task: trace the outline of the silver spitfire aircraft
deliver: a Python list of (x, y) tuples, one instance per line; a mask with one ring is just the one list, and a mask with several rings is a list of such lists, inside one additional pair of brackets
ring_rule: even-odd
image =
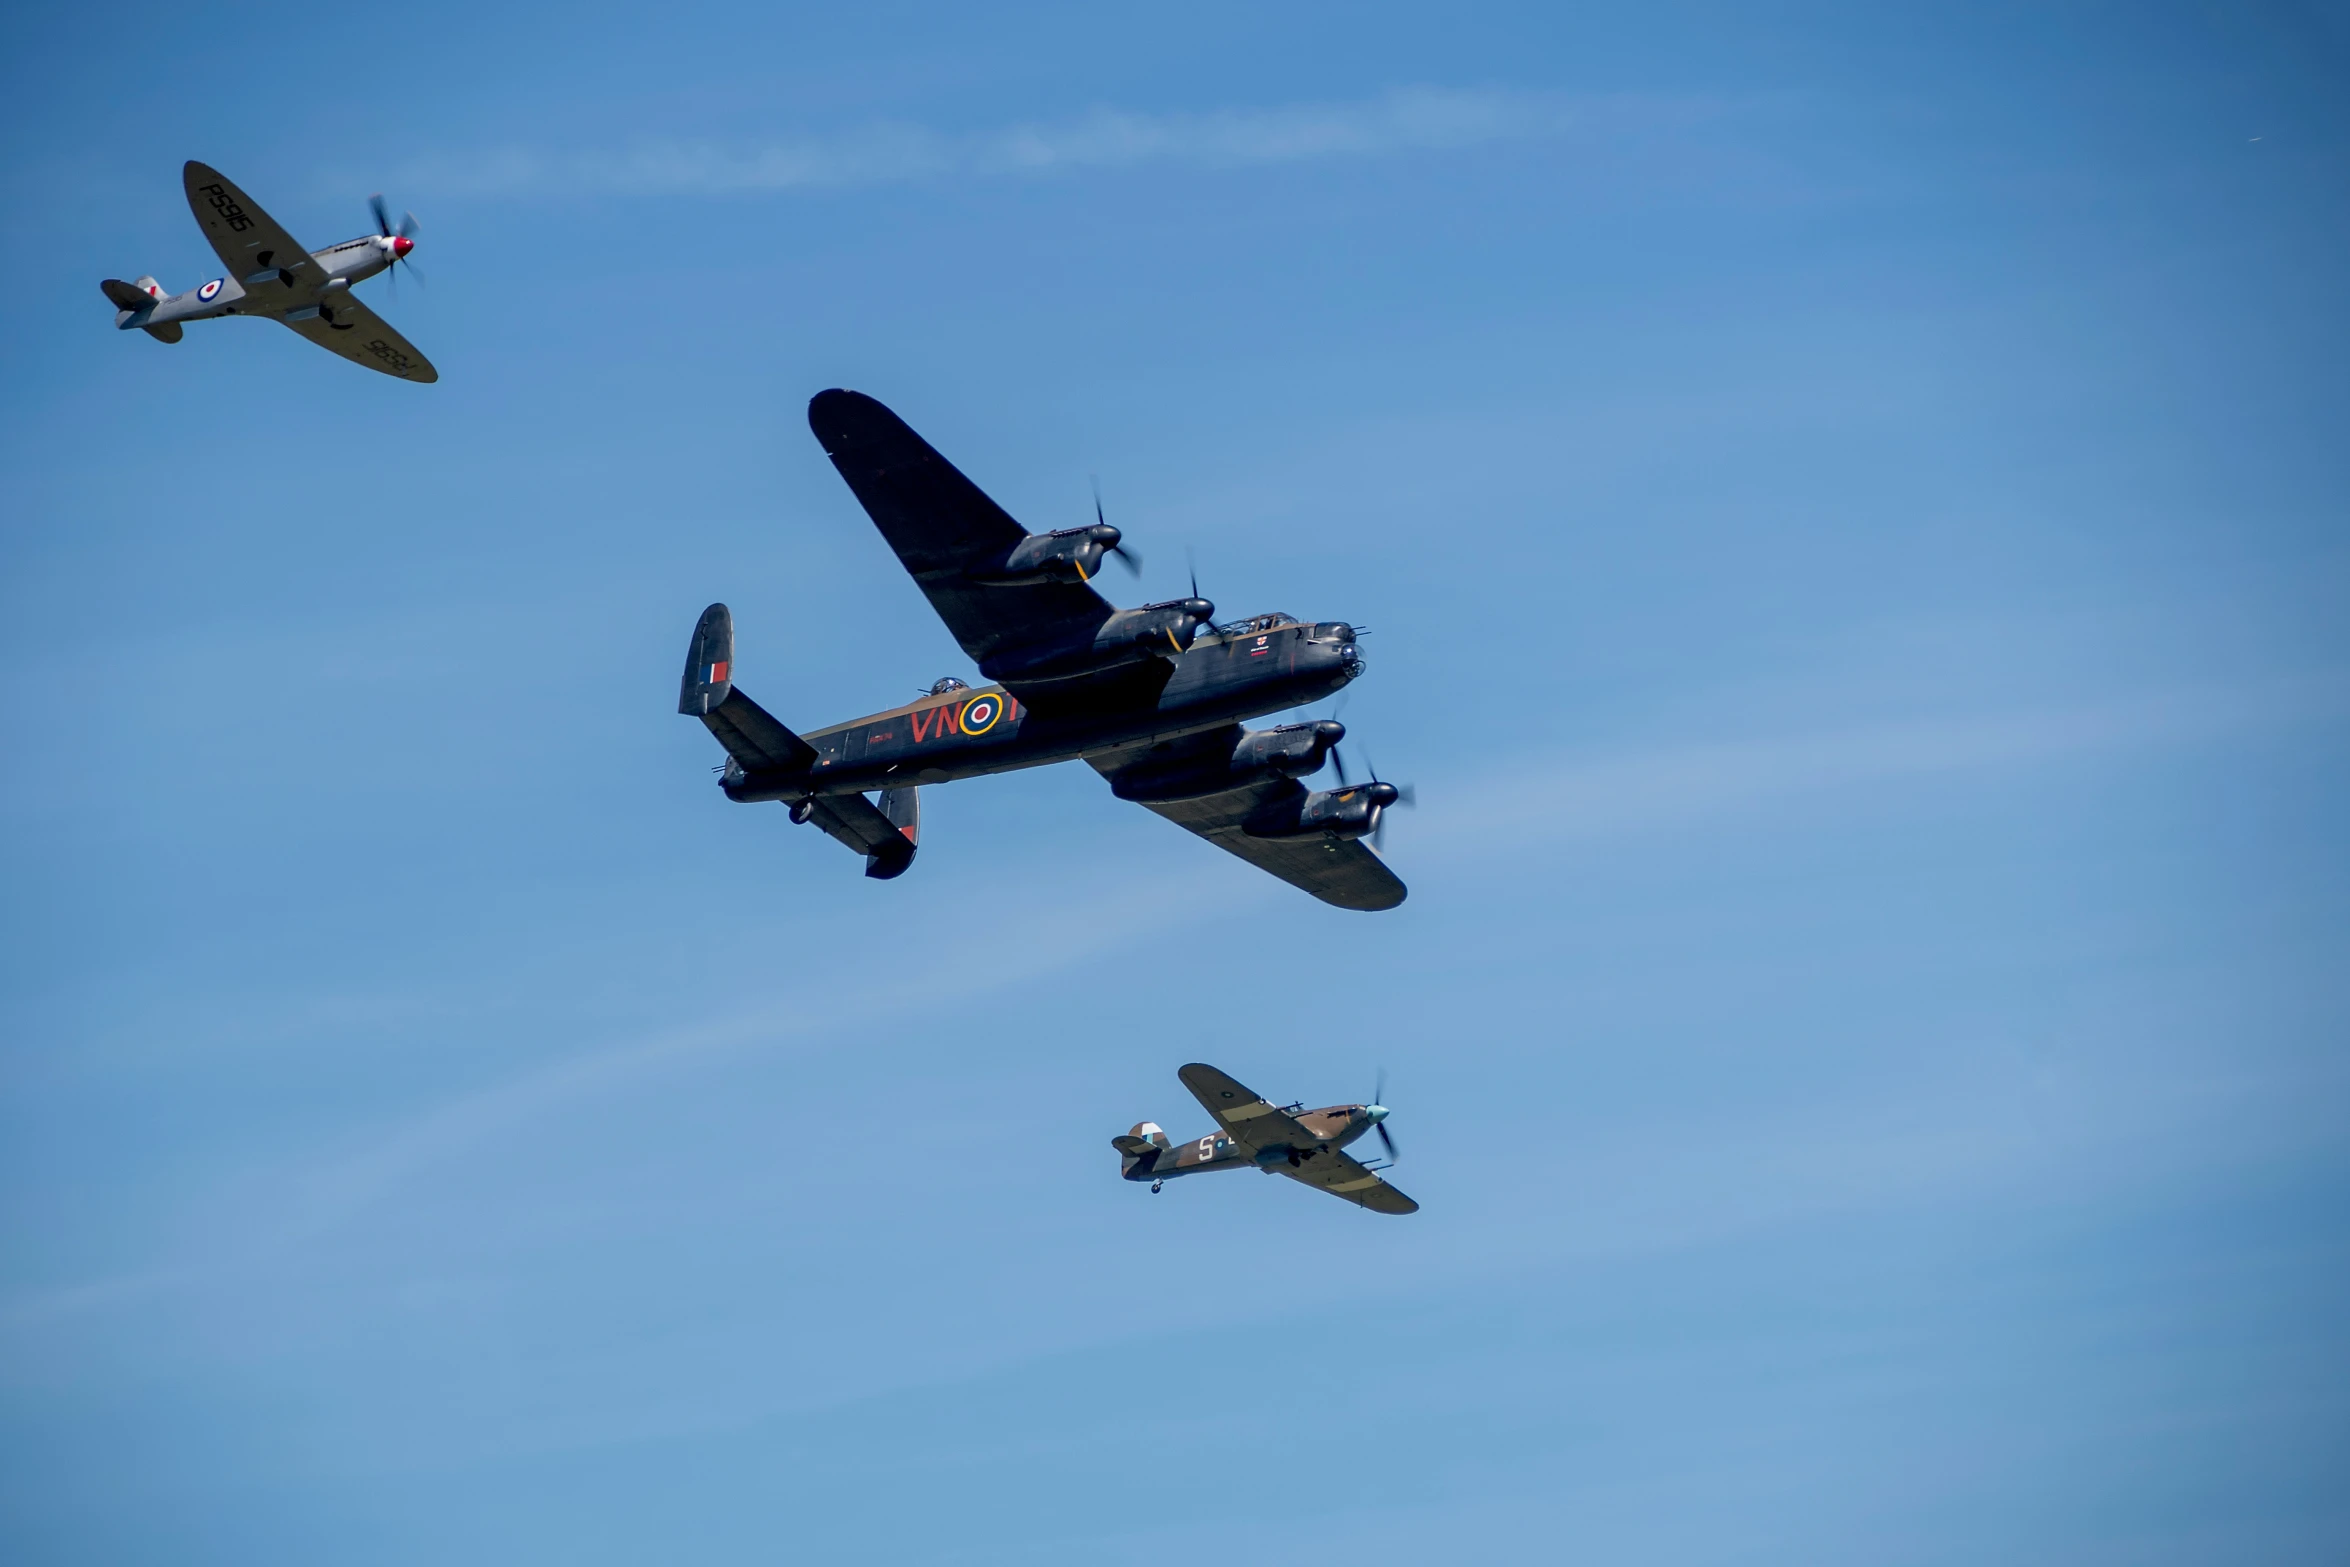
[(1195, 1062), (1180, 1068), (1179, 1078), (1219, 1124), (1216, 1131), (1187, 1143), (1173, 1144), (1157, 1125), (1146, 1122), (1111, 1140), (1121, 1157), (1124, 1180), (1150, 1183), (1155, 1194), (1167, 1179), (1213, 1170), (1255, 1168), (1267, 1174), (1281, 1174), (1375, 1212), (1400, 1215), (1415, 1212), (1419, 1205), (1376, 1173), (1387, 1165), (1366, 1165), (1344, 1152), (1346, 1146), (1376, 1128), (1392, 1165), (1395, 1145), (1384, 1124), (1390, 1112), (1380, 1103), (1343, 1105), (1307, 1111), (1294, 1104), (1278, 1108), (1214, 1066)]
[(227, 272), (185, 293), (168, 296), (151, 275), (131, 282), (107, 278), (100, 287), (117, 309), (117, 329), (140, 328), (166, 344), (180, 342), (186, 321), (241, 314), (278, 320), (311, 341), (354, 362), (407, 381), (430, 383), (439, 377), (427, 359), (350, 291), (353, 285), (405, 261), (414, 248), (415, 216), (407, 213), (395, 232), (380, 196), (371, 199), (379, 231), (314, 252), (307, 251), (224, 176), (193, 159), (184, 166), (185, 189), (191, 207)]

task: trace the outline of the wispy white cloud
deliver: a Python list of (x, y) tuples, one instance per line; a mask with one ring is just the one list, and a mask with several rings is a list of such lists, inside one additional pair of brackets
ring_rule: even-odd
[(1590, 839), (1815, 799), (1837, 799), (1855, 788), (1972, 775), (1985, 776), (2150, 748), (2206, 742), (2259, 730), (2341, 721), (2350, 715), (2350, 677), (2329, 672), (2271, 682), (2201, 686), (2080, 705), (1962, 717), (1922, 718), (1607, 756), (1564, 754), (1512, 768), (1508, 781), (1433, 792), (1426, 834), (1414, 831), (1415, 849), (1485, 847), (1495, 818), (1543, 824), (1516, 830), (1555, 840)]
[(726, 195), (890, 183), (952, 176), (999, 177), (1149, 165), (1240, 166), (1439, 149), (1558, 136), (1596, 121), (1685, 117), (1699, 106), (1667, 101), (1585, 98), (1504, 90), (1411, 87), (1356, 101), (1152, 114), (1102, 107), (1066, 122), (1020, 124), (968, 133), (948, 133), (914, 123), (884, 122), (841, 132), (730, 143), (712, 140), (651, 140), (628, 147), (555, 152), (523, 148), (419, 164), (403, 183), (452, 195), (588, 190), (634, 195)]

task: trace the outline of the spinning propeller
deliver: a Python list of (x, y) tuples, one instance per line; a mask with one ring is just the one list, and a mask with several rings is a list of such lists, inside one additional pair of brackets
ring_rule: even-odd
[[(1122, 565), (1134, 576), (1139, 577), (1142, 565), (1139, 555), (1129, 549), (1120, 542), (1111, 542), (1106, 553), (1118, 557)], [(1118, 532), (1107, 524), (1103, 512), (1098, 476), (1089, 476), (1097, 518), (1097, 528), (1109, 530), (1113, 538), (1123, 538)]]
[(383, 196), (379, 193), (369, 197), (371, 210), (378, 224), (379, 237), (390, 241), (392, 292), (396, 298), (398, 267), (403, 264), (408, 265), (420, 284), (424, 281), (421, 272), (414, 272), (414, 263), (408, 259), (419, 227), (413, 212), (405, 212), (397, 231), (391, 225)]
[(1400, 1159), (1395, 1142), (1384, 1124), (1387, 1116), (1391, 1113), (1384, 1103), (1384, 1068), (1378, 1074), (1376, 1089), (1371, 1102), (1363, 1107), (1365, 1113), (1371, 1120), (1382, 1141), (1391, 1164)]
[[(1364, 786), (1380, 809), (1371, 836), (1374, 849), (1382, 848), (1386, 821), (1386, 808), (1395, 805), (1411, 808), (1416, 806), (1416, 789), (1410, 784), (1397, 785), (1379, 778), (1375, 766), (1365, 753), (1365, 761), (1371, 772)], [(1346, 768), (1339, 747), (1333, 743), (1330, 754), (1342, 790), (1350, 786)]]

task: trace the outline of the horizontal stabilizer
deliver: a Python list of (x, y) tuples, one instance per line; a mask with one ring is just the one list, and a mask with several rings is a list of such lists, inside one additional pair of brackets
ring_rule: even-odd
[(911, 836), (862, 794), (820, 795), (806, 801), (806, 816), (831, 837), (867, 857), (866, 876), (877, 879), (891, 879), (903, 873), (911, 864), (917, 849)]
[(107, 299), (122, 310), (135, 311), (144, 309), (157, 302), (155, 297), (137, 285), (123, 280), (110, 278), (102, 281), (101, 288)]
[(148, 325), (143, 328), (150, 335), (163, 343), (179, 343), (184, 335), (184, 329), (181, 323), (175, 321), (156, 325)]
[(701, 715), (704, 723), (746, 773), (805, 773), (819, 757), (814, 748), (744, 694), (730, 687), (722, 700)]

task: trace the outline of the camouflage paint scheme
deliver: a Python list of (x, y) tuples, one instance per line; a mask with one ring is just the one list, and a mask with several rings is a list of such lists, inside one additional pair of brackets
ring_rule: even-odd
[(1377, 1171), (1343, 1152), (1345, 1147), (1377, 1127), (1389, 1114), (1384, 1106), (1353, 1104), (1308, 1111), (1275, 1106), (1213, 1066), (1195, 1062), (1180, 1069), (1179, 1078), (1217, 1121), (1216, 1132), (1176, 1145), (1154, 1124), (1144, 1121), (1111, 1142), (1121, 1155), (1123, 1179), (1150, 1183), (1155, 1193), (1167, 1179), (1211, 1171), (1247, 1168), (1283, 1175), (1376, 1212), (1402, 1215), (1417, 1211), (1419, 1204), (1385, 1181)]
[(277, 320), (311, 341), (354, 362), (403, 380), (425, 383), (439, 379), (429, 361), (349, 290), (402, 260), (415, 245), (406, 232), (362, 236), (313, 253), (304, 249), (248, 196), (209, 166), (192, 160), (183, 167), (184, 188), (192, 211), (228, 272), (179, 295), (167, 295), (151, 276), (131, 282), (107, 278), (100, 287), (117, 309), (118, 330), (141, 329), (167, 344), (181, 341), (186, 322), (239, 314)]
[(1313, 793), (1294, 781), (1322, 769), (1345, 730), (1332, 719), (1249, 731), (1243, 720), (1321, 700), (1365, 671), (1353, 626), (1272, 613), (1220, 626), (1199, 597), (1116, 610), (1089, 585), (1120, 531), (1103, 524), (1032, 536), (877, 400), (836, 389), (811, 401), (810, 425), (916, 582), (991, 684), (975, 688), (950, 677), (901, 707), (798, 735), (734, 687), (734, 624), (725, 604), (710, 605), (695, 628), (681, 685), (680, 712), (700, 718), (728, 752), (720, 785), (735, 802), (777, 801), (866, 857), (868, 876), (892, 878), (910, 866), (918, 839), (918, 787), (1081, 758), (1105, 776), (1113, 790), (1335, 906), (1376, 911), (1403, 902), (1405, 888), (1365, 842), (1399, 791), (1378, 781)]

